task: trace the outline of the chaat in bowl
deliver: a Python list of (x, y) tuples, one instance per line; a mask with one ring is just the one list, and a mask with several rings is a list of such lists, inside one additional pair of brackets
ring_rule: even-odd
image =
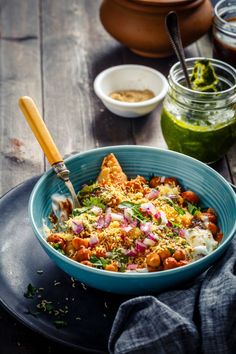
[(63, 182), (58, 180), (52, 169), (43, 175), (33, 189), (29, 204), (29, 214), (36, 235), (43, 248), (55, 263), (72, 277), (92, 287), (109, 292), (124, 294), (144, 294), (156, 292), (180, 285), (198, 275), (212, 265), (229, 246), (236, 230), (236, 200), (234, 192), (224, 178), (208, 166), (190, 157), (171, 151), (141, 146), (113, 146), (89, 151), (76, 155), (65, 161), (71, 173), (71, 180), (78, 194), (79, 207), (74, 209)]

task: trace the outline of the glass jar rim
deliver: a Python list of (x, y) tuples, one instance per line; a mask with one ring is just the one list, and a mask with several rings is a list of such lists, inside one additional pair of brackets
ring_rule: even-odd
[(206, 97), (213, 98), (219, 95), (219, 93), (223, 95), (228, 95), (233, 94), (236, 89), (236, 69), (230, 65), (224, 62), (217, 59), (201, 57), (195, 57), (193, 58), (189, 58), (184, 61), (186, 61), (187, 69), (189, 69), (192, 71), (195, 62), (201, 60), (209, 60), (211, 64), (216, 67), (224, 70), (229, 74), (232, 76), (234, 82), (232, 86), (227, 89), (222, 91), (212, 92), (208, 92), (196, 91), (189, 88), (179, 83), (175, 76), (175, 73), (177, 73), (181, 71), (183, 74), (182, 67), (179, 61), (174, 64), (171, 68), (170, 70), (168, 79), (172, 81), (176, 87), (176, 88), (189, 95), (194, 95), (203, 97), (208, 98)]
[[(231, 36), (236, 37), (236, 26), (231, 23), (223, 18), (222, 16), (228, 12), (228, 11), (232, 8), (228, 6), (228, 0), (220, 0), (216, 5), (214, 8), (214, 25), (221, 31)], [(236, 16), (236, 2), (234, 3), (232, 3), (233, 10), (235, 10), (235, 18)]]

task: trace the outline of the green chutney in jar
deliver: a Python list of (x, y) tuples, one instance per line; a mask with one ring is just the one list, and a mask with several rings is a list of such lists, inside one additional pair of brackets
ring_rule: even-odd
[(175, 117), (164, 108), (162, 112), (162, 118), (161, 123), (163, 134), (169, 149), (180, 152), (193, 157), (207, 163), (214, 162), (223, 156), (233, 144), (236, 138), (236, 119), (233, 119), (230, 124), (223, 125), (219, 124), (211, 127), (209, 126), (193, 125), (178, 119)]
[[(169, 149), (180, 152), (193, 157), (207, 163), (212, 163), (219, 159), (226, 153), (236, 140), (236, 73), (235, 69), (225, 63), (212, 59), (208, 59), (211, 63), (211, 69), (214, 68), (213, 72), (210, 72), (212, 82), (207, 82), (207, 91), (205, 91), (206, 86), (201, 79), (192, 83), (193, 90), (189, 89), (183, 84), (184, 80), (182, 71), (179, 63), (175, 64), (170, 71), (169, 80), (169, 89), (168, 94), (163, 103), (163, 107), (161, 117), (161, 126), (163, 135)], [(190, 73), (194, 73), (191, 78), (195, 78), (202, 73), (202, 68), (196, 68), (199, 58), (187, 59), (188, 68)], [(209, 71), (204, 71), (208, 79), (209, 77)], [(200, 86), (196, 85), (200, 82)]]

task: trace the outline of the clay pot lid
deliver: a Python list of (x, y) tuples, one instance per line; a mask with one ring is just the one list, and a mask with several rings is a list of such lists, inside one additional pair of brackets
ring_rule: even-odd
[(132, 0), (133, 3), (136, 3), (144, 5), (157, 5), (161, 6), (180, 5), (187, 5), (194, 2), (198, 1), (200, 0)]

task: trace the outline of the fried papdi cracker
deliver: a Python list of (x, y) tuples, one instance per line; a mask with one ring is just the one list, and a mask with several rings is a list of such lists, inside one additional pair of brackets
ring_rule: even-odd
[(127, 181), (127, 177), (123, 171), (118, 161), (114, 155), (113, 152), (105, 157), (102, 163), (101, 170), (101, 171), (97, 179), (98, 184), (99, 183), (108, 184), (112, 184), (123, 183)]

